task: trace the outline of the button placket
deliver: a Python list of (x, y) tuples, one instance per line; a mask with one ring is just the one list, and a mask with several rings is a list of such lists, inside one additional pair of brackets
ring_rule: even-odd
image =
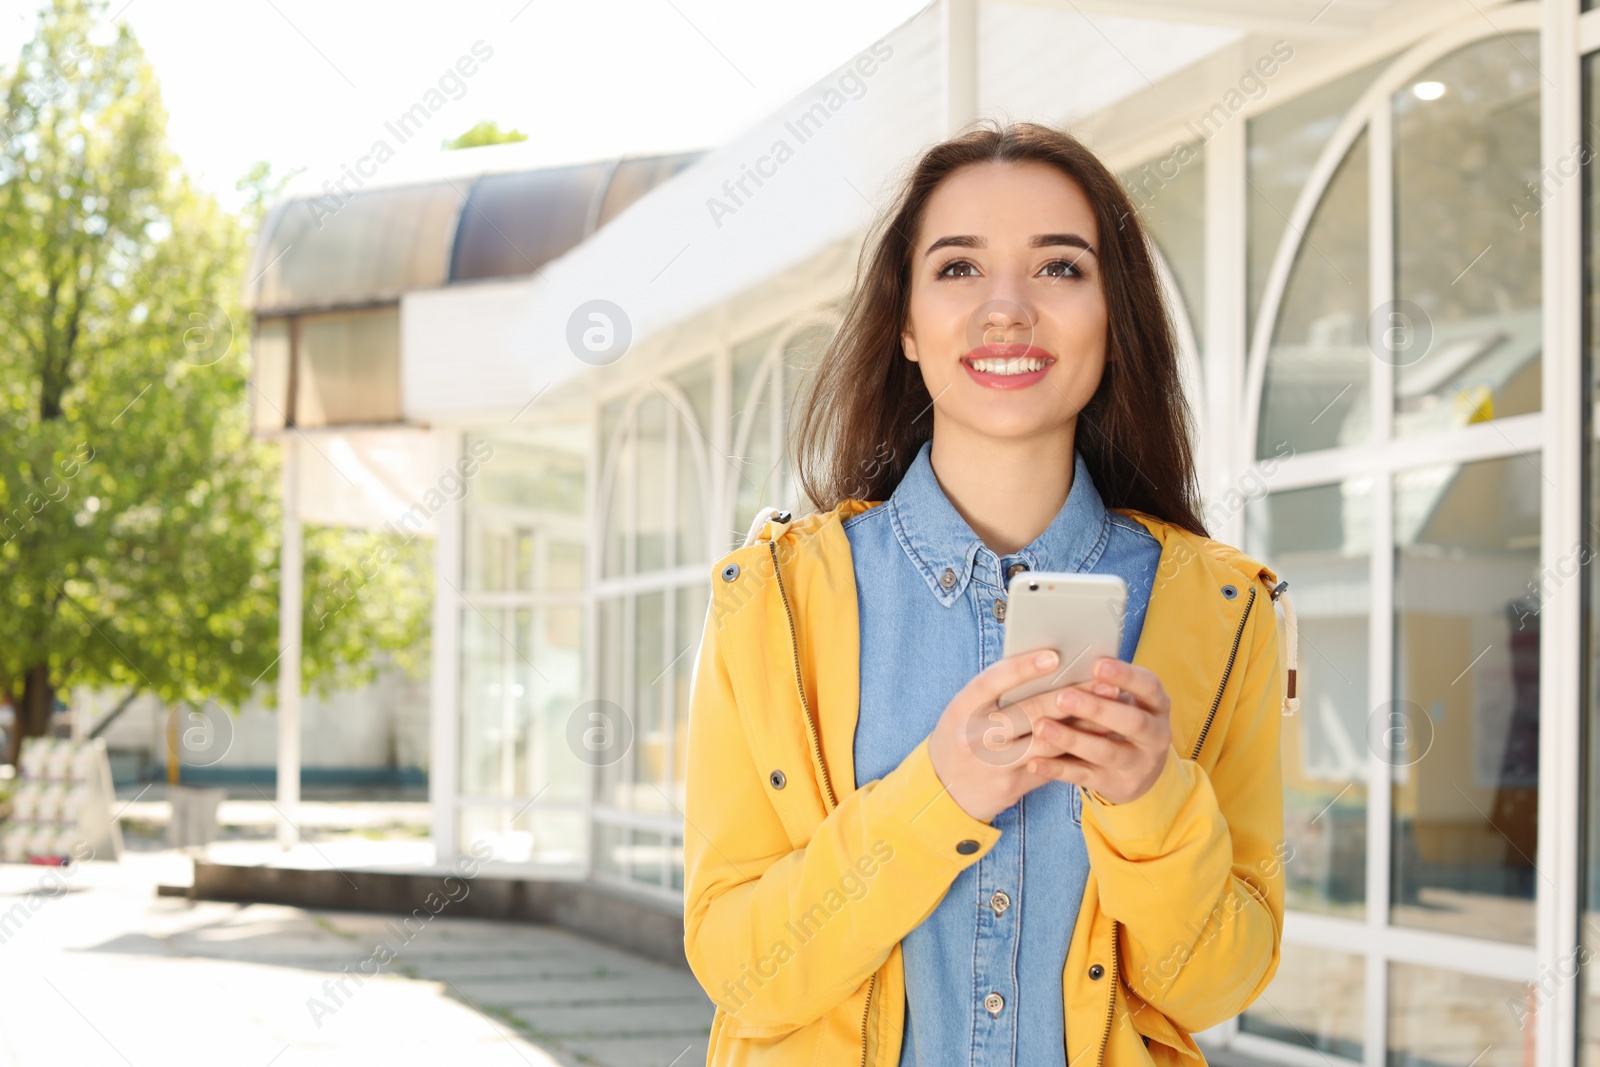
[(981, 911), (974, 942), (973, 996), (985, 1014), (976, 1014), (977, 1031), (974, 1035), (973, 1063), (1013, 1062), (1017, 1049), (1019, 1017), (1005, 1009), (1016, 1002), (1020, 940), (1020, 917), (1010, 914), (1016, 905), (1007, 889), (1019, 887), (1022, 875), (1027, 797), (1021, 798), (1017, 804), (995, 815), (991, 824), (1002, 831), (1001, 837), (979, 863), (977, 902)]

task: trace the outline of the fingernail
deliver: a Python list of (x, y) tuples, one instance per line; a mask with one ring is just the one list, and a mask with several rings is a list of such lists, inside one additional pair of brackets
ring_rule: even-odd
[(1046, 668), (1053, 667), (1056, 663), (1058, 659), (1058, 655), (1056, 651), (1052, 650), (1044, 650), (1037, 656), (1035, 661), (1037, 666), (1041, 668)]

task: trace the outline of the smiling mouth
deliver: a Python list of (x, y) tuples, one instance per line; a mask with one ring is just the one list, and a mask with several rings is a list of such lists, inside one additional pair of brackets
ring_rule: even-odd
[(960, 359), (970, 369), (983, 374), (1005, 377), (1036, 373), (1044, 370), (1055, 362), (1055, 358), (1043, 349), (1025, 342), (1005, 344), (993, 344), (976, 348)]

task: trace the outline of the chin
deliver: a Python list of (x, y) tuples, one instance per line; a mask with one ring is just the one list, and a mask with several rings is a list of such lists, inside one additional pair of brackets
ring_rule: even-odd
[(1009, 440), (1051, 435), (1065, 431), (1072, 423), (1072, 419), (1059, 413), (1046, 414), (1035, 411), (1019, 411), (1016, 407), (1002, 404), (977, 405), (951, 421), (959, 423), (966, 431), (974, 436)]

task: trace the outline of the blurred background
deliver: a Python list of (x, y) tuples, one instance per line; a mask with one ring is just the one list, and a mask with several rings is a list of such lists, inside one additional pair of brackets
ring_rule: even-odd
[(1289, 913), (1279, 975), (1247, 1013), (1199, 1037), (1215, 1062), (1299, 1067), (1600, 1064), (1600, 1022), (1585, 967), (1600, 941), (1600, 789), (1596, 789), (1595, 436), (1600, 0), (892, 0), (741, 5), (723, 0), (316, 4), (300, 0), (12, 0), (0, 10), (0, 998), (0, 1062), (156, 1063), (424, 1062), (465, 1052), (488, 1063), (704, 1063), (711, 1005), (682, 960), (683, 778), (689, 687), (715, 561), (767, 504), (805, 512), (785, 444), (794, 397), (836, 326), (865, 236), (919, 152), (977, 119), (1046, 121), (1087, 142), (1123, 182), (1156, 249), (1195, 426), (1209, 533), (1270, 563), (1291, 585), (1299, 615), (1299, 711), (1283, 720)]

